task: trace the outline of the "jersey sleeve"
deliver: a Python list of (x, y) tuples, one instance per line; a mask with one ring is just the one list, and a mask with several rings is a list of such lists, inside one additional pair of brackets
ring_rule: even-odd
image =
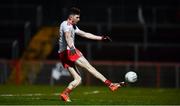
[(76, 26), (75, 33), (77, 33), (80, 29)]
[(66, 32), (71, 31), (72, 30), (72, 26), (70, 25), (65, 24), (61, 27), (63, 27), (63, 31)]

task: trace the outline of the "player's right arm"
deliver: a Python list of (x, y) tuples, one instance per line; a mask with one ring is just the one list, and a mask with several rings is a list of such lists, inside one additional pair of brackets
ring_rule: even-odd
[(73, 38), (71, 36), (71, 32), (69, 31), (65, 32), (64, 31), (65, 39), (69, 48), (74, 47), (73, 40)]
[(65, 32), (64, 31), (65, 39), (66, 41), (69, 48), (70, 48), (71, 54), (72, 55), (74, 55), (76, 53), (74, 45), (73, 39), (71, 35), (71, 32), (69, 31)]

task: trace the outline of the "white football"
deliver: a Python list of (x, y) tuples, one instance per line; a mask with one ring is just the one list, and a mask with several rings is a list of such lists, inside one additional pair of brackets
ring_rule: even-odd
[(131, 71), (130, 71), (126, 73), (125, 76), (125, 80), (128, 82), (133, 83), (137, 81), (137, 74), (135, 72)]

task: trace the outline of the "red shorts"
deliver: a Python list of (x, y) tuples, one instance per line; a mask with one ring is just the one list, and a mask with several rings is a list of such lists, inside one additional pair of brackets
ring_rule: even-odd
[(70, 66), (73, 67), (76, 60), (80, 58), (82, 55), (82, 54), (77, 48), (76, 50), (76, 54), (72, 55), (70, 55), (70, 50), (66, 50), (60, 53), (59, 52), (59, 57), (61, 61), (63, 66), (65, 67), (63, 68), (66, 68)]

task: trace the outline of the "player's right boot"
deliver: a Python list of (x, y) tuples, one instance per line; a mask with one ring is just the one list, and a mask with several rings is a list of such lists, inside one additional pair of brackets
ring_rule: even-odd
[(128, 84), (125, 82), (119, 82), (120, 86), (123, 87), (127, 86)]
[(111, 91), (115, 91), (116, 90), (120, 87), (128, 86), (127, 85), (127, 83), (125, 82), (122, 82), (118, 83), (111, 83), (111, 85), (109, 87)]
[(111, 91), (115, 91), (116, 90), (120, 87), (122, 86), (118, 83), (111, 83), (109, 87)]
[(70, 98), (69, 98), (68, 94), (63, 93), (61, 94), (60, 95), (61, 100), (62, 100), (66, 102), (71, 102)]

